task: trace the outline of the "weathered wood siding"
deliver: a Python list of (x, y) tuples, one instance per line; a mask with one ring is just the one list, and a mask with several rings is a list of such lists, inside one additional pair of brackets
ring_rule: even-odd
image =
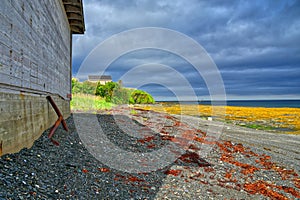
[(66, 14), (61, 0), (5, 0), (1, 1), (0, 12), (0, 115), (0, 143), (0, 147), (3, 154), (20, 150), (21, 148), (31, 146), (34, 140), (39, 137), (43, 131), (56, 121), (57, 118), (52, 108), (46, 99), (47, 94), (53, 96), (59, 107), (67, 118), (70, 114), (69, 103), (67, 96), (70, 92), (71, 60), (71, 39), (70, 28)]

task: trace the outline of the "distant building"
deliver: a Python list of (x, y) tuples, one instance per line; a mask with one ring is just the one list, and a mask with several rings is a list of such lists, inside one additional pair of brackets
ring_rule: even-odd
[(103, 76), (95, 75), (89, 75), (88, 77), (88, 81), (91, 82), (100, 82), (100, 84), (104, 84), (103, 85), (107, 83), (107, 82), (111, 82), (112, 81), (112, 77), (109, 75), (101, 75)]

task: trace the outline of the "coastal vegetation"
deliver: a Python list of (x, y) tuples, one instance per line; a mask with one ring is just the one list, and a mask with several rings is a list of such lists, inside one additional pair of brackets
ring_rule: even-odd
[(274, 131), (295, 134), (300, 134), (300, 108), (275, 108), (253, 107), (221, 106), (199, 105), (186, 105), (162, 103), (156, 104), (152, 96), (144, 91), (123, 87), (121, 82), (109, 82), (103, 85), (86, 81), (82, 83), (77, 81), (76, 79), (72, 79), (72, 92), (71, 111), (94, 111), (108, 109), (119, 104), (135, 104), (135, 108), (150, 110), (172, 114), (180, 114), (194, 116), (206, 119), (212, 119), (259, 130)]
[(155, 103), (155, 102), (152, 96), (148, 93), (144, 91), (130, 88), (127, 88), (123, 87), (121, 83), (113, 82), (108, 82), (104, 85), (98, 83), (95, 94), (103, 98), (105, 98), (106, 102), (111, 102), (115, 104), (151, 104)]
[(87, 112), (89, 111), (94, 112), (98, 110), (109, 109), (113, 107), (114, 105), (114, 104), (104, 101), (106, 100), (98, 96), (88, 94), (84, 94), (76, 93), (74, 94), (72, 94), (72, 101), (71, 99), (70, 105), (72, 112), (80, 112), (82, 111)]
[(130, 88), (123, 87), (121, 81), (117, 82), (108, 82), (105, 84), (100, 84), (100, 82), (96, 83), (87, 81), (81, 82), (74, 78), (72, 78), (72, 93), (71, 108), (74, 112), (75, 110), (80, 111), (87, 111), (94, 110), (108, 109), (115, 105), (124, 104), (151, 104), (155, 103), (154, 98), (148, 93), (144, 91)]
[(191, 105), (169, 104), (162, 103), (158, 105), (137, 105), (134, 107), (139, 108), (172, 114), (180, 114), (194, 116), (207, 119), (210, 118), (214, 120), (224, 121), (224, 122), (238, 125), (260, 130), (275, 131), (288, 133), (295, 134), (300, 134), (300, 108), (276, 108), (254, 107), (218, 106), (213, 107), (209, 105)]
[(76, 78), (72, 78), (72, 92), (73, 96), (75, 94), (86, 94), (95, 95), (97, 84), (98, 83), (88, 82), (90, 81), (79, 82)]

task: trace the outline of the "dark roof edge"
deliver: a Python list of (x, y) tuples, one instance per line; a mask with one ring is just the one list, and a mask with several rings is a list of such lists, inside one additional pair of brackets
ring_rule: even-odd
[(83, 34), (85, 31), (85, 27), (83, 9), (83, 5), (82, 0), (62, 0), (65, 10), (69, 23), (71, 30), (72, 34)]

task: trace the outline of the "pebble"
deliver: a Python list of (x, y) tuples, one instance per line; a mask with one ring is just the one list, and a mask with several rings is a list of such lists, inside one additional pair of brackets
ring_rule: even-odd
[[(31, 149), (23, 149), (19, 153), (3, 155), (0, 159), (0, 180), (3, 184), (0, 188), (0, 199), (116, 199), (231, 199), (265, 199), (266, 197), (262, 195), (251, 195), (245, 191), (242, 187), (238, 190), (224, 188), (219, 185), (218, 178), (222, 181), (228, 181), (228, 179), (223, 178), (226, 172), (230, 169), (240, 170), (237, 166), (219, 160), (221, 153), (216, 146), (208, 155), (206, 161), (213, 163), (214, 172), (207, 172), (202, 168), (187, 165), (185, 172), (180, 176), (166, 175), (164, 172), (168, 169), (178, 169), (178, 165), (174, 163), (167, 167), (148, 174), (131, 174), (112, 169), (106, 172), (100, 171), (101, 168), (108, 168), (106, 165), (96, 160), (86, 149), (82, 144), (80, 139), (76, 131), (73, 118), (71, 117), (66, 120), (70, 131), (67, 133), (61, 126), (55, 131), (54, 139), (61, 144), (55, 147), (48, 138), (49, 129), (45, 131), (39, 139), (34, 144)], [(99, 116), (109, 138), (125, 149), (133, 144), (132, 137), (128, 137), (121, 131), (116, 135), (117, 126), (112, 125), (109, 116)], [(279, 176), (275, 172), (269, 171), (264, 171), (253, 174), (253, 180), (258, 180), (268, 177), (267, 182), (279, 185), (292, 184), (279, 179)], [(147, 150), (143, 144), (137, 144), (129, 150), (142, 152)], [(244, 155), (238, 154), (237, 158), (244, 162), (245, 159), (250, 164), (258, 166), (254, 159), (246, 159)], [(247, 182), (242, 177), (238, 180), (242, 184)], [(225, 186), (235, 186), (230, 182), (225, 182)], [(157, 145), (163, 145), (163, 141), (157, 141)], [(147, 122), (153, 120), (148, 114)], [(231, 173), (238, 178), (239, 173)], [(200, 173), (205, 176), (195, 176)], [(179, 169), (185, 169), (182, 165)], [(143, 180), (141, 181), (129, 181), (131, 180)], [(81, 169), (86, 169), (84, 173)], [(194, 179), (188, 178), (194, 176)]]

